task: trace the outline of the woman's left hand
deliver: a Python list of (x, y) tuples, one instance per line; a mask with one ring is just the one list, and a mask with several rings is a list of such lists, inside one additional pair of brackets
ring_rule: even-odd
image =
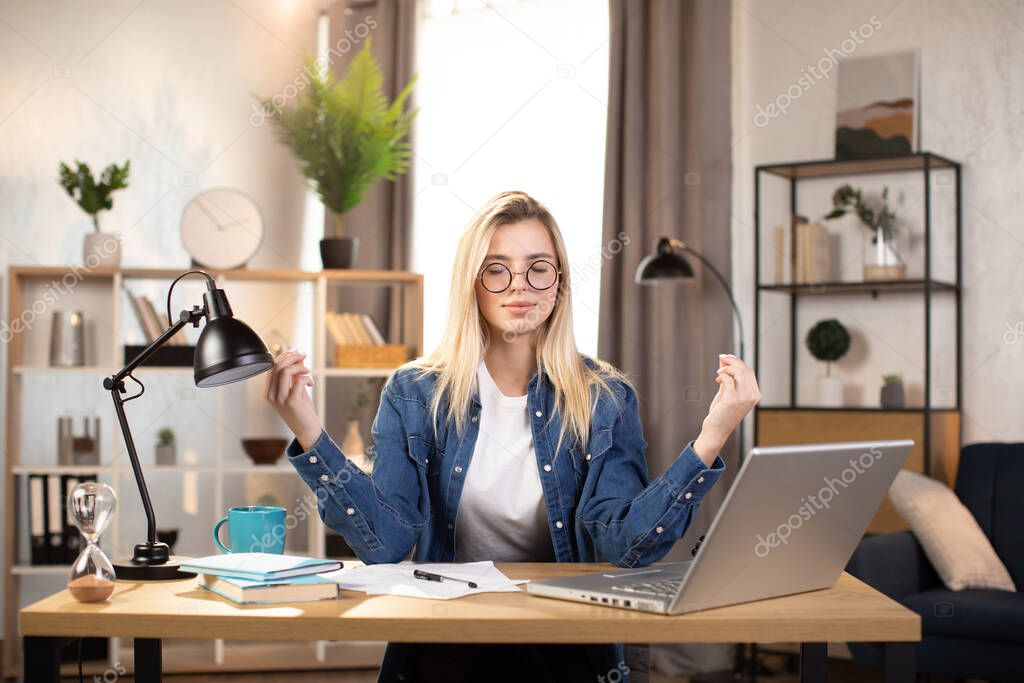
[(732, 355), (721, 355), (716, 380), (720, 387), (710, 405), (708, 414), (702, 424), (702, 430), (694, 444), (694, 448), (702, 459), (713, 462), (714, 455), (724, 446), (725, 442), (742, 420), (762, 398), (753, 369), (740, 359)]

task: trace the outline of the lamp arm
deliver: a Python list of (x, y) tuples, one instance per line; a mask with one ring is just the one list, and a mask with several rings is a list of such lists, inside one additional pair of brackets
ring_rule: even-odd
[(180, 319), (170, 327), (139, 354), (119, 372), (110, 378), (104, 379), (104, 388), (109, 389), (106, 385), (108, 381), (116, 385), (147, 360), (160, 348), (186, 325), (190, 324), (197, 327), (205, 312), (196, 305), (192, 311), (182, 311)]
[(182, 311), (180, 318), (120, 371), (114, 375), (103, 380), (103, 387), (111, 393), (117, 417), (147, 518), (147, 538), (149, 546), (155, 544), (157, 540), (155, 516), (135, 445), (124, 409), (124, 403), (135, 396), (125, 399), (122, 395), (125, 391), (124, 380), (134, 370), (149, 358), (171, 338), (190, 322), (197, 327), (203, 315), (204, 311), (197, 306), (191, 311)]
[(692, 254), (702, 262), (712, 273), (720, 283), (727, 295), (730, 301), (737, 322), (739, 334), (739, 354), (741, 359), (745, 360), (744, 355), (744, 335), (742, 317), (738, 306), (733, 296), (731, 288), (718, 270), (701, 254), (686, 243), (676, 239), (671, 239), (670, 243), (675, 248), (686, 251)]

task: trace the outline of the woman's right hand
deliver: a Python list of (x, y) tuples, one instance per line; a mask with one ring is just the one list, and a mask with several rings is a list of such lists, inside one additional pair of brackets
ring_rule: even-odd
[(304, 362), (307, 354), (296, 351), (288, 351), (278, 356), (268, 377), (266, 388), (265, 397), (289, 427), (304, 450), (308, 450), (318, 439), (323, 429), (306, 386), (313, 386), (313, 380)]

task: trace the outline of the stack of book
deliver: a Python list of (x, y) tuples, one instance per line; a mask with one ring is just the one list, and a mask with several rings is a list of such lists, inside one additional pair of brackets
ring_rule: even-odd
[(346, 312), (336, 312), (328, 311), (325, 320), (326, 326), (335, 344), (334, 355), (334, 366), (348, 368), (394, 368), (408, 360), (408, 346), (404, 344), (388, 344), (377, 326), (369, 315)]
[(782, 226), (776, 226), (774, 232), (775, 284), (815, 284), (832, 281), (833, 275), (833, 237), (826, 227), (819, 223), (811, 223), (805, 217), (797, 215), (793, 217), (792, 227), (788, 235)]
[(366, 314), (359, 314), (348, 312), (340, 312), (327, 311), (326, 316), (326, 325), (336, 345), (385, 345), (385, 339), (371, 317)]
[(232, 601), (241, 604), (270, 604), (314, 601), (336, 599), (339, 594), (338, 582), (318, 575), (340, 569), (343, 563), (337, 560), (319, 559), (268, 553), (245, 553), (241, 552), (190, 559), (182, 563), (181, 570), (198, 574), (200, 586)]

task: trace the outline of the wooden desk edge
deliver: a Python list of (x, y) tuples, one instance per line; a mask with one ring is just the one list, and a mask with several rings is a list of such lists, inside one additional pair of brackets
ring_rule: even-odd
[[(113, 614), (108, 618), (94, 618), (103, 611), (55, 611), (48, 603), (64, 597), (65, 590), (19, 610), (19, 634), (30, 636), (74, 636), (169, 638), (221, 638), (245, 640), (375, 640), (401, 642), (492, 642), (609, 643), (754, 642), (916, 642), (921, 640), (921, 618), (917, 614), (844, 572), (836, 583), (882, 602), (877, 607), (884, 612), (880, 617), (867, 618), (862, 615), (849, 618), (826, 612), (797, 619), (786, 619), (773, 612), (757, 618), (730, 614), (733, 605), (675, 617), (560, 601), (524, 594), (526, 607), (558, 607), (569, 610), (565, 616), (549, 613), (540, 618), (491, 617), (453, 618), (433, 613), (398, 618), (329, 614), (295, 616), (257, 614), (241, 621), (245, 608), (236, 613), (200, 615), (184, 610), (176, 614), (158, 613)], [(449, 602), (391, 597), (419, 606), (445, 604)], [(368, 598), (381, 597), (356, 594), (353, 606)], [(511, 595), (490, 593), (459, 600)], [(522, 571), (505, 571), (512, 578), (526, 576)], [(604, 570), (603, 565), (588, 565), (587, 571)], [(290, 628), (280, 628), (290, 619)], [(276, 604), (265, 608), (290, 607)]]

